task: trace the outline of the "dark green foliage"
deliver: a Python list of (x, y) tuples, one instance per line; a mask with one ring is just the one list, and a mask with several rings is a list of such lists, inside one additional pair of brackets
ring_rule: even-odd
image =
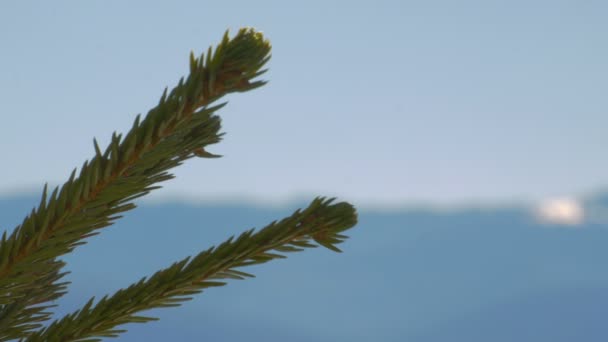
[(339, 233), (355, 224), (354, 209), (346, 203), (331, 204), (331, 200), (316, 199), (306, 210), (295, 212), (292, 216), (277, 223), (273, 223), (258, 232), (251, 230), (245, 232), (235, 239), (231, 238), (220, 245), (202, 252), (192, 258), (186, 258), (125, 289), (119, 291), (110, 297), (106, 296), (93, 306), (93, 298), (80, 310), (63, 318), (42, 331), (30, 336), (26, 341), (44, 341), (64, 339), (71, 341), (97, 341), (101, 339), (89, 339), (93, 336), (116, 336), (124, 330), (114, 330), (117, 325), (135, 322), (146, 322), (155, 319), (150, 317), (136, 316), (135, 313), (153, 308), (178, 306), (180, 302), (191, 299), (191, 295), (202, 292), (205, 288), (223, 286), (228, 279), (242, 279), (253, 276), (239, 270), (239, 267), (264, 263), (273, 259), (286, 257), (282, 253), (301, 251), (307, 247), (315, 247), (314, 238), (324, 243), (332, 246), (346, 238)]
[(0, 340), (20, 339), (26, 341), (96, 341), (105, 336), (116, 336), (124, 330), (115, 330), (116, 326), (131, 322), (146, 322), (153, 318), (136, 316), (137, 312), (157, 307), (174, 306), (209, 287), (223, 285), (225, 279), (241, 279), (251, 276), (236, 268), (284, 257), (281, 253), (298, 251), (318, 244), (339, 252), (335, 245), (347, 238), (340, 233), (356, 224), (356, 214), (353, 207), (346, 203), (331, 204), (331, 200), (317, 199), (306, 209), (256, 232), (251, 230), (214, 248), (209, 249), (192, 258), (185, 259), (95, 303), (92, 299), (80, 310), (57, 321), (42, 330), (42, 323), (50, 318), (49, 302), (63, 296), (69, 282), (59, 282), (66, 273), (60, 271), (65, 263), (57, 259), (85, 242), (85, 238), (98, 234), (100, 229), (111, 225), (122, 213), (135, 207), (133, 200), (159, 187), (158, 183), (173, 178), (168, 171), (195, 156), (206, 158), (219, 157), (206, 151), (205, 146), (221, 141), (220, 120), (214, 113), (226, 103), (212, 105), (227, 93), (251, 90), (266, 83), (255, 79), (264, 72), (263, 67), (270, 58), (270, 44), (260, 33), (250, 29), (241, 29), (232, 39), (226, 34), (217, 48), (198, 58), (190, 55), (190, 74), (169, 93), (165, 90), (157, 107), (151, 109), (142, 121), (138, 115), (131, 130), (124, 136), (114, 133), (108, 147), (103, 152), (94, 139), (95, 156), (80, 168), (79, 172), (75, 169), (66, 183), (49, 194), (45, 185), (40, 203), (9, 236), (4, 232), (0, 246)]

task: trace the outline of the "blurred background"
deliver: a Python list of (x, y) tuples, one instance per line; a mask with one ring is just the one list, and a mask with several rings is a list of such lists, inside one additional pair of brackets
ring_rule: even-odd
[(357, 205), (361, 219), (340, 255), (315, 249), (251, 270), (259, 277), (210, 290), (179, 308), (151, 312), (162, 320), (144, 325), (129, 325), (121, 341), (232, 341), (246, 339), (254, 341), (605, 341), (608, 337), (608, 212), (608, 158), (604, 158), (608, 78), (607, 3), (602, 1), (308, 1), (243, 1), (103, 1), (7, 2), (0, 5), (0, 99), (3, 121), (0, 127), (0, 229), (11, 231), (39, 199), (42, 184), (61, 185), (72, 169), (93, 155), (92, 137), (106, 146), (113, 131), (126, 132), (137, 114), (155, 106), (165, 86), (171, 87), (188, 72), (188, 52), (199, 54), (218, 42), (225, 30), (251, 26), (263, 31), (274, 46), (265, 88), (231, 96), (221, 114), (225, 138), (208, 150), (225, 157), (213, 160), (194, 160), (175, 170), (177, 178), (137, 203), (140, 207), (67, 257), (72, 291), (58, 302), (57, 318), (80, 307), (90, 296), (102, 296), (251, 227), (260, 227), (305, 205), (316, 195), (334, 196)]

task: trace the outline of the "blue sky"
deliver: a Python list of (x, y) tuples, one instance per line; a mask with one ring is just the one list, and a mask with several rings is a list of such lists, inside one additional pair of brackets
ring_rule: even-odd
[(608, 185), (608, 159), (604, 157), (607, 124), (608, 54), (608, 5), (605, 1), (347, 1), (342, 2), (228, 1), (105, 1), (7, 2), (0, 4), (0, 100), (2, 104), (0, 193), (40, 189), (43, 183), (59, 184), (93, 152), (92, 136), (106, 144), (112, 131), (128, 129), (137, 113), (143, 113), (156, 104), (164, 86), (171, 86), (186, 73), (189, 51), (201, 52), (219, 40), (224, 31), (250, 25), (264, 32), (274, 45), (267, 86), (250, 93), (229, 96), (230, 104), (222, 112), (225, 140), (209, 150), (226, 156), (218, 160), (195, 160), (176, 170), (177, 178), (151, 197), (178, 196), (206, 199), (245, 199), (275, 201), (314, 194), (336, 196), (358, 203), (387, 205), (416, 201), (443, 203), (525, 200), (586, 193)]

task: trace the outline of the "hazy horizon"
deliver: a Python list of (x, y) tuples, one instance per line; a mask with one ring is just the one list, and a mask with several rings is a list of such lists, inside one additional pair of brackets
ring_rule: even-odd
[[(206, 339), (216, 341), (336, 341), (431, 342), (456, 341), (479, 342), (568, 342), (572, 341), (603, 342), (608, 334), (608, 275), (604, 270), (607, 257), (608, 231), (606, 222), (544, 223), (534, 219), (525, 208), (498, 207), (443, 210), (414, 209), (395, 211), (359, 211), (359, 224), (347, 233), (349, 239), (339, 247), (344, 251), (338, 254), (319, 248), (289, 255), (287, 259), (245, 269), (257, 278), (230, 282), (227, 286), (206, 291), (178, 308), (160, 309), (145, 313), (160, 318), (158, 322), (125, 325), (128, 332), (119, 337), (118, 341), (198, 341)], [(92, 295), (99, 299), (185, 257), (220, 243), (232, 235), (254, 227), (260, 228), (293, 212), (298, 206), (273, 207), (219, 204), (158, 203), (154, 204), (139, 202), (139, 206), (65, 257), (70, 292), (57, 301), (56, 318), (81, 307)], [(36, 197), (9, 198), (0, 196), (0, 226), (13, 228), (37, 201)], [(608, 207), (608, 192), (594, 200), (599, 207)]]

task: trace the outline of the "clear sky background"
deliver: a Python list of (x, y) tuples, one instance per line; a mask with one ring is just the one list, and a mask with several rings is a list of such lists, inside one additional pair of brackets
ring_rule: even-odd
[(250, 25), (264, 32), (273, 44), (273, 56), (266, 77), (271, 83), (250, 93), (232, 95), (221, 113), (226, 139), (208, 150), (226, 156), (218, 160), (194, 160), (176, 170), (177, 177), (151, 198), (171, 195), (205, 199), (246, 199), (276, 201), (315, 194), (337, 196), (364, 205), (397, 205), (407, 202), (450, 203), (525, 200), (586, 193), (608, 186), (607, 128), (608, 90), (608, 2), (604, 1), (307, 1), (18, 1), (0, 3), (0, 97), (2, 121), (0, 128), (0, 192), (39, 191), (44, 183), (59, 184), (66, 180), (69, 172), (93, 154), (92, 137), (106, 144), (112, 131), (127, 131), (137, 113), (143, 113), (156, 104), (164, 86), (172, 86), (187, 73), (189, 51), (199, 53), (218, 42), (224, 31)]

